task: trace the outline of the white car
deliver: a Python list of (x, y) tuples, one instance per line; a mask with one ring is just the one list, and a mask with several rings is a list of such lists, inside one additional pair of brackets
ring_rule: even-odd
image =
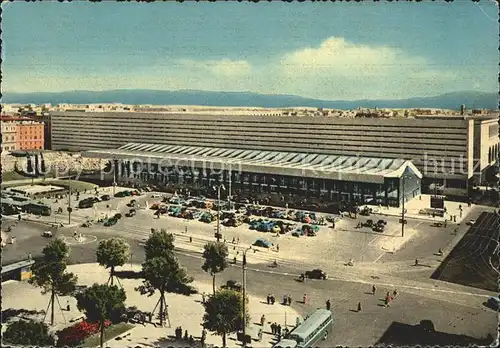
[(53, 236), (52, 232), (50, 231), (44, 231), (42, 234), (43, 237), (45, 237), (49, 238)]
[(151, 198), (161, 198), (161, 195), (157, 193), (155, 193), (151, 195)]
[(476, 220), (474, 219), (470, 220), (467, 222), (467, 225), (471, 226), (475, 224), (476, 222)]

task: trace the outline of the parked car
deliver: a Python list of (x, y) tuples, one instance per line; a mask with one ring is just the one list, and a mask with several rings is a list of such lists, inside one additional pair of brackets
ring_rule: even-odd
[(234, 280), (228, 280), (225, 285), (221, 286), (222, 287), (220, 288), (233, 290), (238, 291), (242, 291), (242, 286), (241, 284)]
[(54, 234), (50, 231), (44, 231), (42, 234), (43, 237), (48, 238), (52, 237), (53, 235)]
[(499, 310), (500, 308), (500, 297), (496, 296), (491, 296), (493, 297), (489, 297), (487, 302), (487, 306), (495, 310)]
[(467, 224), (467, 225), (471, 226), (476, 224), (476, 220), (474, 219), (472, 219), (468, 221)]
[(252, 244), (255, 246), (263, 247), (265, 248), (269, 248), (271, 247), (271, 243), (263, 239), (258, 239)]
[(161, 195), (157, 193), (153, 193), (151, 196), (151, 198), (161, 198)]
[(86, 199), (84, 200), (79, 201), (78, 206), (81, 209), (92, 208), (94, 203), (92, 199)]
[(113, 218), (109, 219), (108, 219), (104, 221), (103, 225), (107, 227), (115, 225), (117, 222), (117, 220)]
[(111, 196), (106, 194), (107, 195), (102, 195), (101, 198), (102, 201), (109, 201), (111, 198)]
[(314, 269), (310, 271), (306, 271), (305, 274), (306, 278), (313, 279), (323, 279), (323, 280), (327, 279), (327, 275), (323, 270), (319, 269)]
[(365, 222), (361, 224), (363, 225), (361, 226), (366, 227), (371, 227), (369, 228), (373, 227), (373, 220), (370, 219)]
[(128, 217), (132, 217), (136, 215), (136, 209), (130, 209), (128, 213), (126, 213), (127, 218)]

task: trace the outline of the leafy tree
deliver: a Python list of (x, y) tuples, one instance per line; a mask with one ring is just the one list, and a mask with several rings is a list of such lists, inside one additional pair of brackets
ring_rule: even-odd
[(114, 274), (115, 272), (115, 267), (124, 265), (130, 256), (130, 247), (123, 239), (117, 238), (109, 238), (111, 239), (103, 240), (100, 242), (96, 252), (97, 258), (98, 263), (106, 268), (110, 268), (110, 277), (108, 281), (111, 281), (110, 285), (113, 285)]
[(167, 233), (164, 229), (158, 230), (151, 229), (151, 234), (146, 242), (145, 248), (146, 260), (151, 259), (155, 257), (159, 257), (174, 250), (174, 238), (173, 234)]
[[(222, 336), (222, 346), (226, 348), (226, 338), (228, 334), (238, 331), (242, 326), (243, 312), (243, 298), (242, 293), (232, 290), (224, 289), (218, 291), (204, 303), (205, 311), (203, 319), (203, 327), (208, 330), (218, 335)], [(246, 322), (249, 322), (250, 318), (247, 311), (246, 316)], [(244, 299), (249, 303), (248, 302), (248, 298)]]
[(227, 245), (225, 243), (217, 242), (208, 242), (204, 247), (203, 258), (204, 256), (205, 261), (202, 267), (203, 271), (210, 273), (213, 279), (213, 293), (215, 294), (216, 290), (215, 281), (216, 274), (222, 271), (227, 268), (228, 264), (227, 259), (229, 253)]
[(100, 284), (95, 284), (76, 295), (78, 309), (84, 312), (88, 321), (99, 323), (100, 333), (100, 346), (103, 347), (104, 343), (104, 337), (105, 321), (109, 319), (114, 311), (126, 308), (124, 304), (126, 297), (125, 290), (114, 285)]
[(54, 346), (54, 337), (49, 333), (47, 325), (44, 323), (32, 320), (28, 321), (22, 320), (18, 320), (9, 324), (3, 335), (3, 340), (7, 343), (26, 346)]
[(51, 306), (51, 325), (54, 325), (54, 309), (56, 296), (66, 296), (72, 294), (75, 290), (77, 281), (77, 277), (72, 273), (67, 273), (66, 270), (69, 253), (69, 248), (62, 240), (58, 238), (46, 245), (42, 251), (43, 256), (40, 261), (36, 262), (32, 268), (33, 275), (29, 282), (31, 284), (42, 288), (42, 294), (51, 293), (49, 305)]
[(193, 281), (193, 278), (188, 276), (184, 268), (183, 269), (175, 256), (172, 252), (164, 252), (163, 256), (147, 259), (142, 265), (144, 280), (142, 285), (136, 288), (142, 295), (147, 294), (151, 297), (158, 290), (160, 294), (160, 298), (156, 306), (160, 305), (160, 325), (163, 325), (167, 306), (166, 304), (165, 293), (172, 289), (177, 288), (181, 286), (185, 286)]

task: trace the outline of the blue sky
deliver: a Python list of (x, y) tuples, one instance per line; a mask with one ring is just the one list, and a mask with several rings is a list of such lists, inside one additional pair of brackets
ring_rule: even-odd
[(443, 2), (431, 3), (303, 3), (159, 3), (147, 4), (106, 2), (102, 3), (34, 3), (16, 2), (3, 5), (3, 91), (17, 92), (125, 89), (196, 89), (222, 91), (248, 91), (272, 94), (292, 94), (321, 99), (401, 98), (434, 95), (453, 91), (474, 90), (492, 92), (498, 91), (498, 39), (497, 4), (492, 1), (482, 1), (478, 4), (463, 0), (448, 4)]

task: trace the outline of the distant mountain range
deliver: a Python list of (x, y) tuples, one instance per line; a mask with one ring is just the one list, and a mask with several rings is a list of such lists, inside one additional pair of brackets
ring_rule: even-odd
[(102, 103), (142, 104), (165, 105), (180, 105), (261, 107), (269, 108), (290, 107), (310, 107), (344, 109), (353, 109), (358, 107), (369, 108), (430, 108), (459, 109), (461, 104), (465, 104), (469, 109), (476, 108), (498, 109), (498, 94), (492, 93), (469, 91), (447, 93), (431, 97), (418, 97), (406, 99), (382, 100), (356, 100), (352, 101), (340, 100), (320, 100), (291, 95), (270, 95), (247, 92), (226, 92), (191, 90), (185, 90), (171, 91), (135, 89), (137, 90), (75, 91), (48, 93), (11, 93), (7, 92), (3, 94), (2, 103), (42, 104), (49, 103), (53, 105), (63, 103), (81, 104)]

